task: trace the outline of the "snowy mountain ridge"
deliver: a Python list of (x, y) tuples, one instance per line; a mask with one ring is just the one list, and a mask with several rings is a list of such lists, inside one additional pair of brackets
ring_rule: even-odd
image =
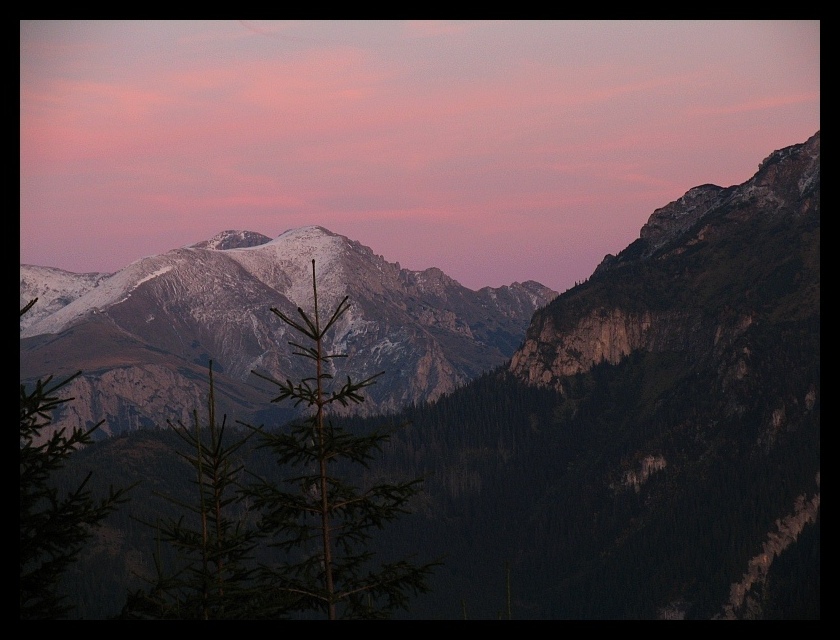
[(20, 269), (20, 308), (24, 307), (31, 299), (38, 298), (38, 305), (21, 318), (21, 330), (54, 313), (97, 286), (112, 275), (108, 273), (92, 273), (78, 274), (51, 267), (45, 267), (21, 264)]
[[(333, 327), (326, 348), (351, 357), (335, 362), (335, 379), (362, 378), (385, 370), (389, 374), (372, 387), (364, 410), (394, 410), (408, 403), (435, 399), (508, 359), (521, 342), (532, 314), (558, 294), (533, 281), (472, 291), (435, 268), (414, 272), (387, 261), (362, 244), (315, 225), (288, 230), (269, 242), (254, 232), (227, 231), (207, 241), (137, 260), (116, 273), (85, 277), (21, 264), (21, 307), (41, 292), (52, 291), (49, 312), (21, 325), (21, 380), (82, 370), (86, 373), (73, 391), (86, 421), (95, 421), (98, 411), (120, 422), (131, 416), (135, 424), (161, 424), (166, 403), (160, 399), (177, 388), (185, 391), (169, 402), (189, 406), (200, 396), (208, 362), (212, 360), (220, 390), (225, 384), (230, 399), (248, 397), (248, 410), (254, 409), (254, 371), (280, 379), (307, 376), (305, 365), (289, 349), (290, 331), (269, 309), (277, 308), (294, 318), (298, 306), (311, 314), (313, 303), (312, 264), (315, 260), (319, 308), (325, 320), (344, 296), (349, 297), (350, 309)], [(64, 285), (70, 291), (65, 295), (57, 292)], [(165, 389), (156, 381), (167, 380)]]

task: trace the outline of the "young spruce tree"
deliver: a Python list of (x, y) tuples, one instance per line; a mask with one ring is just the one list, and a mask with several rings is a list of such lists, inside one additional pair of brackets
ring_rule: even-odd
[(255, 372), (258, 376), (278, 386), (281, 392), (272, 402), (291, 401), (309, 408), (311, 415), (279, 432), (260, 431), (261, 447), (269, 449), (281, 467), (291, 466), (299, 471), (286, 478), (286, 487), (260, 477), (248, 488), (255, 507), (262, 512), (262, 529), (272, 540), (270, 544), (281, 551), (283, 559), (272, 566), (264, 566), (265, 593), (296, 600), (295, 609), (300, 612), (319, 612), (328, 618), (387, 618), (398, 609), (407, 609), (410, 596), (428, 591), (427, 580), (436, 563), (416, 565), (406, 560), (379, 562), (369, 547), (373, 531), (409, 512), (408, 501), (420, 491), (419, 480), (377, 484), (364, 488), (355, 487), (346, 475), (347, 464), (367, 467), (391, 434), (380, 430), (359, 436), (331, 423), (327, 409), (335, 403), (346, 406), (364, 401), (361, 390), (373, 384), (380, 373), (356, 383), (349, 378), (337, 391), (327, 389), (333, 376), (328, 372), (328, 361), (345, 355), (325, 353), (325, 337), (350, 306), (346, 296), (323, 324), (320, 316), (314, 259), (312, 270), (314, 312), (311, 316), (298, 307), (299, 318), (292, 318), (275, 308), (270, 310), (309, 343), (290, 342), (296, 355), (312, 360), (313, 375), (296, 382), (280, 382)]
[[(87, 430), (77, 427), (68, 434), (65, 429), (46, 432), (52, 423), (52, 412), (73, 398), (61, 398), (57, 392), (82, 373), (78, 372), (55, 384), (52, 376), (39, 380), (31, 387), (20, 384), (20, 619), (54, 619), (68, 617), (73, 609), (59, 592), (59, 582), (64, 573), (76, 559), (93, 534), (93, 528), (127, 499), (126, 493), (130, 488), (115, 490), (111, 488), (107, 497), (96, 499), (87, 486), (91, 473), (74, 489), (62, 491), (53, 483), (55, 473), (63, 467), (72, 453), (92, 442), (92, 435), (102, 422)], [(36, 303), (37, 297), (20, 310), (21, 318)]]
[(160, 551), (155, 554), (156, 576), (148, 588), (131, 592), (119, 617), (123, 619), (183, 619), (206, 620), (278, 617), (278, 606), (262, 607), (259, 589), (255, 581), (254, 551), (258, 544), (258, 531), (249, 526), (247, 505), (239, 489), (239, 482), (244, 466), (236, 454), (252, 434), (226, 441), (226, 415), (219, 424), (216, 417), (212, 361), (209, 366), (208, 418), (205, 426), (194, 409), (192, 429), (179, 421), (168, 425), (186, 445), (186, 451), (177, 452), (192, 468), (194, 473), (195, 501), (182, 501), (170, 495), (158, 494), (183, 510), (181, 515), (146, 524), (156, 530), (158, 545), (164, 544), (174, 551), (179, 567), (164, 567)]

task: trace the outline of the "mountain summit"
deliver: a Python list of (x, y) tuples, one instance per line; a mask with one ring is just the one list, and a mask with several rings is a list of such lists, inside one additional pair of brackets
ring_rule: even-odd
[[(607, 255), (590, 279), (561, 295), (534, 315), (524, 344), (513, 357), (509, 368), (521, 379), (536, 385), (561, 387), (564, 377), (588, 371), (601, 362), (616, 364), (634, 351), (698, 351), (697, 355), (718, 352), (761, 319), (771, 305), (781, 305), (772, 318), (777, 323), (782, 313), (801, 318), (819, 313), (820, 132), (804, 142), (774, 152), (761, 163), (755, 175), (745, 183), (725, 188), (709, 184), (693, 188), (680, 198), (655, 211), (641, 230), (639, 238), (616, 256)], [(799, 288), (808, 286), (804, 306)]]
[(271, 241), (271, 238), (262, 234), (248, 231), (232, 230), (226, 230), (207, 240), (190, 245), (191, 248), (225, 250), (239, 248), (244, 248), (261, 245)]
[(311, 260), (316, 264), (319, 306), (329, 311), (346, 295), (352, 305), (333, 330), (328, 349), (351, 356), (333, 372), (340, 380), (346, 366), (355, 378), (385, 372), (367, 395), (366, 411), (390, 411), (410, 403), (434, 399), (507, 360), (521, 341), (533, 311), (549, 302), (557, 293), (534, 281), (472, 291), (435, 268), (414, 272), (387, 261), (362, 244), (315, 225), (288, 230), (272, 240), (251, 231), (225, 231), (211, 239), (137, 261), (113, 274), (74, 274), (21, 264), (21, 306), (35, 296), (48, 312), (21, 326), (21, 380), (84, 371), (68, 392), (77, 398), (60, 419), (90, 424), (105, 418), (105, 434), (131, 428), (165, 424), (167, 419), (186, 418), (206, 392), (207, 362), (213, 361), (221, 407), (243, 420), (263, 410), (271, 397), (252, 371), (280, 379), (299, 377), (301, 364), (292, 355), (284, 327), (269, 310), (273, 306), (290, 315), (312, 306)]

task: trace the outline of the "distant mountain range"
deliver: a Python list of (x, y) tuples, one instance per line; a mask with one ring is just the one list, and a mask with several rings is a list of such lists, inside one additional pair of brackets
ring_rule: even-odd
[(67, 390), (77, 399), (56, 418), (56, 427), (105, 421), (101, 433), (114, 434), (135, 428), (165, 425), (167, 420), (187, 419), (206, 392), (208, 364), (212, 359), (220, 409), (247, 420), (287, 415), (269, 407), (271, 389), (253, 371), (282, 380), (303, 375), (301, 358), (292, 357), (285, 325), (269, 310), (272, 306), (296, 317), (296, 306), (312, 311), (312, 259), (316, 267), (320, 309), (324, 313), (348, 295), (352, 307), (335, 328), (328, 349), (351, 356), (333, 371), (339, 381), (345, 373), (358, 380), (382, 371), (386, 372), (368, 392), (365, 412), (395, 411), (407, 404), (435, 399), (510, 358), (521, 342), (533, 312), (553, 299), (558, 293), (534, 281), (472, 291), (436, 268), (413, 272), (388, 261), (360, 243), (317, 226), (292, 229), (274, 239), (249, 231), (226, 231), (208, 240), (136, 261), (114, 274), (78, 274), (30, 265), (20, 265), (20, 306), (37, 297), (39, 302), (21, 320), (20, 379), (84, 372)]

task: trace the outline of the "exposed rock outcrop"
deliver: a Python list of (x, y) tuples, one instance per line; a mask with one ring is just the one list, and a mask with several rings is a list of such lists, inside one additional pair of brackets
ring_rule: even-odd
[(717, 618), (730, 620), (756, 618), (762, 618), (761, 603), (761, 592), (775, 559), (796, 541), (806, 526), (815, 522), (818, 516), (820, 507), (819, 474), (816, 475), (817, 491), (812, 496), (799, 495), (791, 512), (776, 521), (774, 530), (769, 532), (760, 553), (750, 559), (748, 566), (741, 580), (731, 585), (729, 601), (724, 605), (723, 611)]
[[(808, 219), (815, 220), (818, 234), (820, 207), (820, 132), (806, 142), (775, 152), (762, 162), (757, 173), (744, 184), (727, 188), (710, 185), (695, 187), (677, 200), (655, 211), (640, 232), (640, 238), (617, 256), (607, 256), (589, 280), (556, 298), (549, 306), (535, 313), (523, 344), (511, 358), (510, 369), (518, 378), (535, 385), (560, 387), (562, 377), (587, 371), (600, 362), (615, 364), (634, 351), (694, 350), (701, 356), (723, 357), (753, 320), (761, 291), (750, 292), (748, 269), (759, 271), (763, 266), (752, 262), (738, 266), (738, 243), (749, 243), (752, 233), (776, 233), (770, 226), (799, 224), (808, 234)], [(803, 237), (802, 259), (808, 268), (819, 270), (819, 235), (815, 239)], [(719, 287), (738, 286), (740, 278), (746, 291), (738, 306), (714, 307), (722, 298)], [(732, 279), (715, 276), (718, 266), (694, 257), (700, 250), (727, 260), (718, 268), (743, 270)], [(769, 276), (778, 278), (780, 288), (793, 285), (782, 281), (790, 264), (789, 260)], [(743, 377), (746, 360), (740, 356), (730, 377)], [(602, 285), (608, 273), (612, 281), (610, 290)], [(678, 291), (694, 292), (687, 296), (671, 294)]]

